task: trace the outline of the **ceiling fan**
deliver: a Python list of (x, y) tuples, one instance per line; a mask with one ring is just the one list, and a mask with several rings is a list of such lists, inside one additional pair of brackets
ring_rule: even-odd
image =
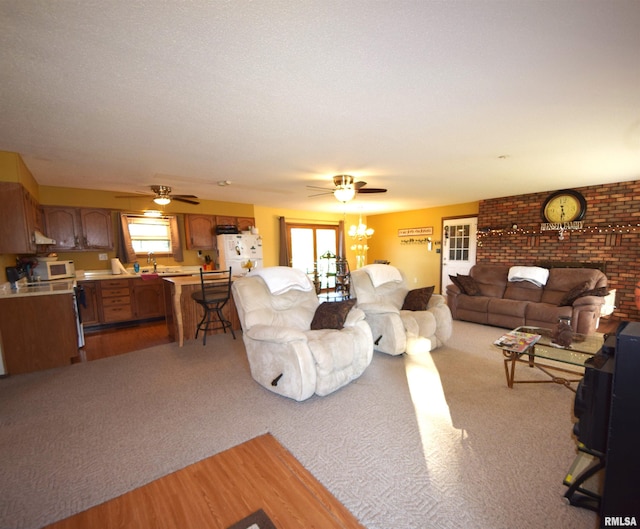
[(308, 188), (313, 189), (323, 190), (323, 192), (312, 195), (309, 195), (313, 197), (328, 194), (333, 194), (339, 202), (348, 202), (354, 198), (358, 194), (364, 194), (383, 193), (387, 192), (387, 189), (381, 188), (372, 188), (366, 187), (367, 183), (363, 181), (355, 181), (352, 175), (334, 175), (333, 182), (335, 187), (332, 191), (325, 188), (314, 186), (307, 186)]
[[(151, 185), (150, 188), (155, 195), (153, 200), (156, 204), (163, 205), (167, 205), (173, 200), (196, 205), (200, 203), (195, 199), (199, 198), (194, 195), (181, 195), (171, 194), (171, 187), (162, 185)], [(139, 194), (137, 195), (132, 195), (118, 196), (115, 198), (139, 198), (142, 196), (152, 196)]]

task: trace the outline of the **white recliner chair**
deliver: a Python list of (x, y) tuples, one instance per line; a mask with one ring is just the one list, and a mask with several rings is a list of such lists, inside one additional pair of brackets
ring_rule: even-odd
[[(452, 317), (443, 295), (432, 294), (421, 310), (403, 310), (409, 289), (402, 273), (398, 268), (384, 264), (371, 264), (351, 272), (351, 294), (357, 298), (357, 307), (364, 311), (372, 332), (375, 350), (392, 355), (398, 355), (403, 353), (414, 354), (430, 351), (444, 344), (452, 335)], [(411, 294), (424, 295), (424, 290), (418, 289)]]
[(373, 341), (370, 329), (361, 310), (354, 307), (354, 302), (323, 303), (321, 308), (312, 283), (303, 272), (287, 267), (258, 268), (233, 282), (232, 292), (243, 332), (243, 338), (253, 378), (268, 390), (301, 402), (315, 394), (324, 396), (344, 386), (361, 375), (370, 364), (373, 354)]

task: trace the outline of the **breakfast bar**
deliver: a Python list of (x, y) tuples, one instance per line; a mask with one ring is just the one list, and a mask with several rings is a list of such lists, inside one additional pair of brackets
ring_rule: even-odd
[[(203, 315), (203, 308), (192, 299), (191, 294), (201, 289), (201, 284), (199, 275), (164, 277), (165, 285), (165, 308), (168, 333), (172, 340), (177, 341), (181, 348), (186, 340), (195, 339), (196, 328)], [(226, 319), (230, 321), (234, 330), (240, 330), (240, 323), (232, 296), (222, 311)], [(223, 331), (213, 331), (214, 333)]]

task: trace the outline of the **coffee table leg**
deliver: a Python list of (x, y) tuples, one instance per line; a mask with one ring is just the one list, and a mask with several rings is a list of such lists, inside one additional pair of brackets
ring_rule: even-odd
[[(504, 363), (505, 373), (508, 387), (513, 388), (514, 377), (515, 373), (515, 367), (517, 356), (517, 354), (513, 352), (503, 350), (503, 355), (505, 356)], [(509, 362), (511, 363), (510, 368), (509, 367)]]

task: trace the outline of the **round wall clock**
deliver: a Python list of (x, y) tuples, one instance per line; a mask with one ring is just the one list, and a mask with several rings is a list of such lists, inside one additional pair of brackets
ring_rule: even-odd
[(542, 207), (542, 215), (546, 222), (551, 223), (562, 223), (582, 220), (586, 212), (586, 201), (582, 194), (574, 190), (561, 190), (553, 193), (547, 197)]

